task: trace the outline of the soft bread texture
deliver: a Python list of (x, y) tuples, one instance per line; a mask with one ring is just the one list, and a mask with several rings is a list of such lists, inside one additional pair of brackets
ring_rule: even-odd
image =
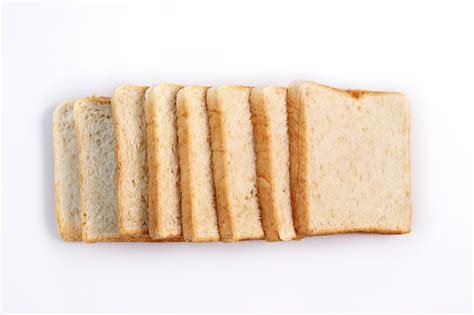
[(293, 223), (290, 195), (289, 160), (289, 144), (287, 120), (288, 120), (286, 99), (287, 95), (287, 89), (282, 87), (257, 87), (252, 89), (250, 99), (255, 146), (257, 174), (257, 187), (263, 227), (267, 241), (288, 240), (296, 239), (296, 235)]
[(80, 200), (79, 163), (78, 159), (79, 151), (77, 146), (77, 142), (74, 118), (74, 100), (64, 102), (58, 106), (53, 115), (53, 134), (54, 156), (55, 199), (55, 208), (58, 231), (61, 238), (65, 241), (82, 241), (82, 236), (81, 223)]
[(207, 107), (211, 133), (212, 159), (214, 182), (216, 189), (217, 206), (220, 235), (223, 241), (232, 242), (241, 240), (264, 239), (264, 234), (261, 224), (257, 197), (256, 180), (256, 170), (252, 128), (249, 99), (250, 87), (236, 86), (222, 86), (210, 88), (207, 93)]
[(191, 86), (180, 90), (177, 95), (178, 131), (182, 195), (182, 222), (185, 241), (196, 242), (207, 242), (220, 240), (214, 196), (214, 187), (211, 160), (210, 131), (206, 107), (206, 95), (207, 87)]
[(78, 100), (74, 106), (74, 116), (76, 124), (78, 142), (80, 150), (80, 190), (82, 214), (82, 229), (84, 241), (88, 242), (117, 240), (121, 237), (118, 225), (118, 217), (116, 199), (115, 171), (116, 167), (114, 148), (115, 142), (110, 102), (110, 98), (102, 97), (91, 97)]
[(181, 213), (180, 186), (176, 106), (176, 95), (181, 86), (174, 84), (163, 84), (158, 86), (150, 87), (145, 93), (145, 109), (148, 152), (149, 184), (149, 204), (148, 211), (150, 236), (154, 239), (171, 239), (182, 238)]
[(147, 242), (154, 241), (147, 235), (133, 237), (121, 234), (118, 225), (118, 214), (116, 194), (116, 182), (115, 178), (116, 170), (115, 151), (115, 141), (110, 102), (110, 98), (104, 97), (89, 97), (77, 101), (74, 105), (74, 115), (76, 122), (76, 127), (79, 151), (81, 211), (83, 239), (87, 242), (108, 241), (116, 241), (123, 242), (140, 241)]
[(409, 140), (410, 126), (409, 104), (407, 98), (400, 93), (356, 91), (343, 91), (305, 81), (291, 83), (288, 93), (289, 132), (290, 138), (290, 170), (292, 202), (296, 229), (298, 234), (303, 236), (355, 232), (392, 233), (406, 233), (410, 231), (411, 221)]
[(116, 142), (117, 175), (116, 179), (117, 183), (117, 191), (119, 218), (119, 226), (121, 233), (125, 235), (136, 236), (143, 234), (148, 234), (147, 218), (148, 208), (148, 170), (146, 136), (146, 126), (144, 104), (144, 98), (147, 87), (139, 86), (130, 86), (124, 85), (115, 89), (112, 99), (112, 108)]

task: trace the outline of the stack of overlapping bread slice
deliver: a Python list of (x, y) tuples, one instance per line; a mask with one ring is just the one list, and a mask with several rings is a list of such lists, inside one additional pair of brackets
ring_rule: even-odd
[(56, 217), (60, 236), (65, 241), (142, 241), (233, 242), (247, 240), (288, 241), (316, 235), (356, 232), (385, 233), (408, 233), (411, 225), (410, 178), (410, 117), (408, 99), (401, 93), (340, 90), (307, 81), (297, 81), (286, 87), (217, 86), (213, 87), (164, 84), (149, 87), (124, 85), (115, 89), (111, 98), (93, 96), (64, 102), (55, 111), (53, 121)]

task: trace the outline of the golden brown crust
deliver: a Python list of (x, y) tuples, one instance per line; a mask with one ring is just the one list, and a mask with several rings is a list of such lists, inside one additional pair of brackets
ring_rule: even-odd
[(209, 118), (212, 148), (212, 166), (214, 177), (214, 181), (216, 193), (216, 205), (221, 239), (225, 242), (229, 242), (236, 241), (235, 236), (235, 227), (230, 217), (228, 198), (227, 168), (227, 162), (226, 140), (221, 119), (222, 114), (219, 110), (218, 103), (219, 102), (218, 95), (218, 87), (207, 90), (207, 110)]
[[(120, 143), (124, 143), (122, 132), (119, 127), (121, 119), (121, 116), (118, 112), (117, 106), (113, 103), (115, 102), (116, 94), (119, 89), (130, 88), (129, 86), (119, 86), (115, 91), (111, 100), (112, 108), (112, 113), (114, 121), (114, 133), (116, 138), (115, 145), (116, 167), (117, 167), (116, 178), (117, 199), (118, 215), (119, 229), (121, 233), (125, 235), (136, 236), (148, 233), (148, 228), (140, 230), (132, 231), (125, 228), (126, 223), (125, 220), (125, 210), (123, 186), (123, 169), (122, 165), (124, 162), (124, 158), (121, 153), (120, 148)], [(134, 86), (131, 88), (136, 88), (142, 90), (143, 94), (143, 98), (145, 92), (148, 87), (144, 86)]]
[(164, 240), (161, 240), (153, 239), (148, 235), (139, 235), (141, 236), (133, 237), (128, 236), (112, 237), (106, 237), (96, 238), (92, 240), (90, 239), (85, 241), (86, 243), (107, 242), (150, 242), (154, 243), (175, 242), (182, 242), (185, 240), (182, 238), (172, 238)]
[(271, 143), (268, 127), (268, 114), (264, 105), (264, 88), (253, 88), (250, 95), (250, 100), (252, 116), (252, 122), (254, 137), (256, 158), (257, 180), (257, 188), (260, 207), (260, 212), (266, 240), (269, 241), (279, 241), (279, 221), (276, 212), (275, 198), (272, 190), (273, 184), (273, 176), (271, 176), (272, 162), (270, 151)]
[(290, 175), (291, 197), (294, 224), (298, 236), (305, 236), (308, 230), (308, 223), (307, 192), (307, 188), (305, 187), (307, 166), (304, 156), (307, 156), (306, 131), (306, 116), (304, 107), (300, 105), (302, 101), (301, 85), (295, 85), (289, 87), (287, 100), (288, 104), (288, 120), (290, 147)]
[(319, 230), (308, 230), (304, 232), (307, 234), (302, 235), (303, 237), (314, 236), (332, 235), (339, 234), (361, 233), (382, 234), (407, 234), (411, 232), (411, 229), (405, 229), (407, 230), (401, 229), (395, 230), (389, 229), (367, 228), (356, 228), (352, 229), (333, 229), (326, 231), (318, 229)]
[[(186, 97), (180, 93), (179, 93), (177, 99), (177, 110), (178, 134), (179, 154), (181, 182), (182, 218), (183, 235), (185, 240), (192, 243), (194, 240), (193, 235), (195, 235), (195, 222), (193, 214), (191, 199), (191, 179), (190, 162), (189, 160), (192, 153), (189, 143), (189, 128), (187, 118), (189, 116)], [(183, 89), (180, 92), (185, 93)]]
[(403, 94), (399, 92), (389, 91), (379, 91), (357, 90), (344, 90), (321, 84), (310, 81), (296, 81), (296, 82), (292, 84), (302, 85), (307, 84), (314, 85), (328, 89), (345, 95), (358, 100), (360, 98), (372, 95), (385, 95), (394, 94), (403, 95)]
[(146, 132), (148, 151), (147, 149), (148, 169), (149, 174), (148, 179), (148, 223), (149, 233), (152, 238), (158, 238), (159, 232), (158, 219), (157, 221), (158, 213), (158, 203), (159, 195), (157, 179), (158, 178), (159, 160), (156, 155), (157, 149), (159, 145), (158, 140), (155, 120), (156, 114), (154, 108), (151, 103), (145, 102)]

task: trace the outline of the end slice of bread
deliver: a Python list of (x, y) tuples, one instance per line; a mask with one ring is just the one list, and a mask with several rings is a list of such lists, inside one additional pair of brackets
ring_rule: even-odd
[(148, 87), (140, 86), (132, 86), (124, 85), (115, 89), (112, 99), (112, 108), (116, 142), (117, 178), (117, 191), (119, 218), (119, 227), (122, 234), (132, 236), (148, 234), (147, 218), (148, 200), (148, 166), (147, 159), (146, 126), (144, 103), (145, 93)]
[(115, 174), (116, 168), (114, 147), (115, 141), (110, 102), (110, 98), (102, 97), (91, 97), (78, 100), (74, 106), (74, 115), (76, 126), (78, 143), (80, 154), (79, 162), (80, 168), (80, 189), (82, 216), (82, 235), (85, 242), (120, 240), (121, 236), (118, 226), (118, 216), (116, 198)]
[(180, 90), (177, 95), (178, 130), (180, 170), (181, 171), (182, 213), (183, 234), (186, 241), (195, 242), (208, 242), (220, 240), (214, 196), (214, 187), (211, 160), (210, 131), (206, 107), (206, 95), (207, 87), (197, 86), (190, 86)]
[(288, 240), (296, 239), (296, 235), (293, 223), (290, 197), (289, 156), (288, 120), (286, 98), (288, 89), (281, 87), (257, 87), (252, 89), (250, 97), (256, 156), (257, 177), (257, 187), (263, 227), (267, 241)]
[(63, 103), (57, 107), (53, 115), (53, 134), (54, 158), (55, 206), (56, 216), (58, 231), (61, 238), (65, 241), (82, 241), (81, 219), (79, 183), (79, 162), (78, 158), (79, 152), (77, 145), (76, 133), (74, 119), (74, 101), (72, 100)]
[(174, 84), (164, 84), (148, 88), (145, 95), (145, 109), (148, 152), (149, 184), (149, 206), (148, 211), (150, 236), (155, 239), (171, 239), (182, 238), (180, 182), (178, 151), (177, 120), (176, 111), (176, 95), (181, 86)]
[(232, 242), (241, 240), (264, 239), (264, 234), (261, 224), (257, 197), (255, 156), (249, 99), (251, 87), (233, 86), (222, 86), (209, 89), (207, 93), (207, 107), (211, 132), (212, 160), (217, 203), (218, 219), (221, 239), (227, 242)]
[(409, 143), (410, 125), (409, 102), (403, 94), (387, 92), (347, 91), (339, 90), (311, 82), (293, 82), (289, 87), (288, 100), (290, 146), (290, 170), (293, 212), (297, 233), (303, 236), (355, 232), (392, 233), (406, 233), (410, 231), (411, 219), (410, 180), (410, 162)]

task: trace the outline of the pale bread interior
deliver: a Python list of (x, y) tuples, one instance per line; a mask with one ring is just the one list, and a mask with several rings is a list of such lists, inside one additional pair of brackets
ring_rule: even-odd
[(117, 185), (119, 217), (119, 226), (122, 233), (126, 235), (134, 236), (142, 234), (148, 234), (147, 217), (148, 219), (148, 170), (146, 136), (146, 128), (144, 104), (144, 95), (147, 87), (139, 86), (129, 86), (125, 85), (115, 88), (112, 99), (112, 106), (116, 139), (117, 171)]
[(66, 241), (78, 241), (82, 240), (80, 201), (79, 162), (78, 158), (79, 152), (77, 145), (76, 131), (74, 121), (74, 101), (70, 100), (65, 102), (58, 106), (53, 115), (53, 132), (54, 154), (55, 197), (56, 216), (60, 237)]
[(118, 226), (118, 216), (116, 195), (115, 174), (116, 166), (114, 149), (115, 145), (114, 129), (112, 119), (112, 112), (109, 98), (85, 98), (77, 101), (74, 106), (74, 110), (80, 154), (81, 202), (83, 226), (83, 239), (90, 242), (115, 239), (120, 237)]

